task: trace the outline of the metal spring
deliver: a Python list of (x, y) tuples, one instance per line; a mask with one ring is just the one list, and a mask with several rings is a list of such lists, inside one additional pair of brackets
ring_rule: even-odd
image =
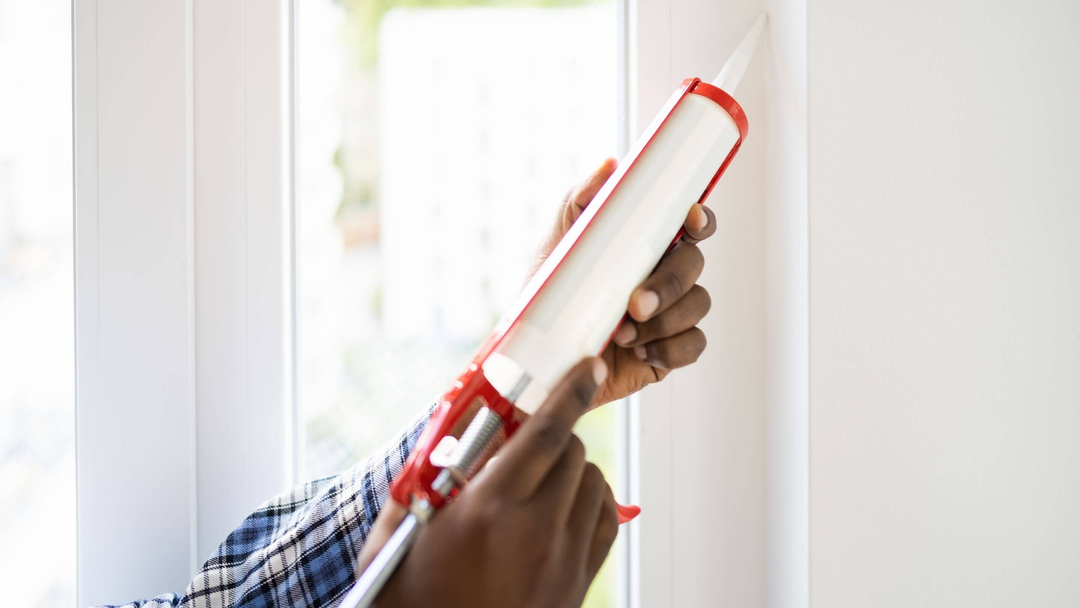
[(486, 407), (482, 407), (476, 414), (459, 441), (451, 466), (456, 469), (467, 478), (471, 477), (475, 470), (481, 464), (479, 460), (495, 438), (502, 425), (502, 421), (499, 415)]

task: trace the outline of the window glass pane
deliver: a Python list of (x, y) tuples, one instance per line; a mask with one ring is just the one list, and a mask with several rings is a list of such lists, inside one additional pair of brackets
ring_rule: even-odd
[[(304, 0), (297, 13), (299, 349), (301, 404), (305, 426), (303, 472), (308, 478), (337, 472), (371, 454), (413, 419), (458, 374), (520, 289), (536, 246), (552, 224), (563, 194), (616, 151), (616, 21), (612, 0), (392, 0), (381, 4), (358, 0)], [(590, 456), (615, 481), (615, 408), (600, 408), (578, 425)], [(589, 600), (590, 607), (615, 605), (611, 561)]]
[(50, 607), (75, 605), (75, 510), (73, 277), (72, 254), (71, 28), (69, 0), (0, 0), (0, 549), (0, 570), (5, 581), (2, 603), (6, 606)]

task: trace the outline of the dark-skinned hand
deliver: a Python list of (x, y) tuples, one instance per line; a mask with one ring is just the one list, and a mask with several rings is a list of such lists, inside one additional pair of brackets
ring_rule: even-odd
[[(425, 606), (484, 608), (558, 608), (579, 606), (616, 538), (617, 527), (614, 497), (598, 468), (584, 459), (585, 450), (580, 440), (570, 432), (577, 419), (588, 410), (607, 375), (607, 367), (600, 358), (585, 359), (570, 371), (535, 414), (527, 420), (487, 466), (473, 480), (456, 499), (433, 517), (375, 601), (379, 608), (399, 608)], [(406, 514), (405, 508), (393, 502), (384, 508), (368, 537), (359, 559), (361, 569), (367, 566)]]
[[(671, 370), (694, 363), (706, 348), (705, 333), (696, 326), (710, 310), (711, 300), (707, 290), (696, 283), (703, 269), (705, 259), (696, 244), (715, 233), (716, 221), (713, 212), (704, 205), (693, 205), (684, 224), (685, 235), (663, 258), (652, 274), (633, 292), (628, 305), (629, 318), (623, 321), (602, 356), (611, 371), (597, 395), (595, 405), (600, 405), (623, 398), (665, 378)], [(559, 211), (554, 227), (537, 251), (532, 273), (536, 271), (615, 170), (616, 160), (609, 158), (591, 175), (567, 194)]]

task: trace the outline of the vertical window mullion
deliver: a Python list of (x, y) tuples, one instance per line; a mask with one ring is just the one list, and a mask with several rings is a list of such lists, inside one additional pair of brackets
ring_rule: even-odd
[(193, 564), (195, 446), (193, 241), (193, 192), (191, 158), (191, 1), (101, 3), (91, 0), (74, 3), (75, 66), (76, 404), (77, 418), (78, 604), (93, 605), (183, 589)]

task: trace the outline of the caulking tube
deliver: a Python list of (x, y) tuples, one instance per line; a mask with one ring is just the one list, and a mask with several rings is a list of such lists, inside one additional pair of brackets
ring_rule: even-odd
[[(685, 81), (531, 280), (510, 313), (503, 318), (468, 367), (445, 394), (390, 492), (395, 500), (410, 511), (339, 605), (343, 608), (368, 608), (417, 539), (425, 523), (464, 487), (488, 454), (497, 449), (501, 436), (510, 437), (519, 424), (514, 408), (533, 414), (558, 380), (582, 357), (600, 354), (624, 315), (633, 289), (645, 279), (677, 236), (692, 205), (703, 201), (734, 155), (747, 131), (747, 120), (738, 104), (728, 95), (741, 79), (765, 22), (763, 14), (711, 85), (695, 79)], [(635, 507), (619, 507), (619, 521), (628, 521), (640, 511)]]
[(503, 397), (527, 384), (514, 402), (518, 409), (534, 414), (556, 382), (581, 358), (600, 354), (623, 317), (632, 291), (648, 276), (678, 234), (692, 205), (702, 202), (744, 136), (747, 122), (740, 107), (721, 87), (732, 91), (743, 75), (766, 19), (762, 14), (712, 85), (690, 79), (676, 92), (523, 291), (519, 301), (495, 332), (505, 332), (482, 363), (483, 375)]

